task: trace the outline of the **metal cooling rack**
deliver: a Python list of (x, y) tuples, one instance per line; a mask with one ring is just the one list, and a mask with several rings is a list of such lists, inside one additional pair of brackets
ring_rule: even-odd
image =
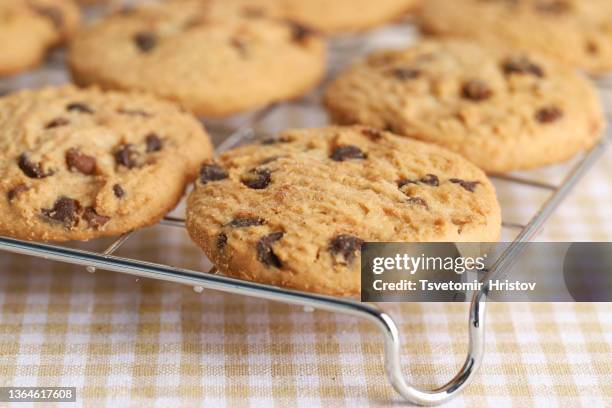
[[(469, 313), (468, 327), (469, 333), (469, 346), (464, 365), (448, 383), (436, 389), (424, 390), (415, 387), (404, 377), (400, 361), (401, 346), (399, 329), (394, 320), (377, 305), (361, 303), (352, 299), (331, 297), (259, 284), (218, 275), (214, 267), (205, 272), (127, 258), (114, 255), (133, 235), (131, 231), (119, 237), (102, 252), (18, 240), (0, 236), (0, 250), (65, 263), (84, 266), (91, 272), (100, 269), (141, 277), (189, 285), (199, 292), (205, 289), (214, 290), (302, 306), (307, 310), (316, 309), (356, 316), (374, 323), (384, 337), (386, 375), (396, 391), (409, 402), (424, 405), (435, 405), (443, 403), (458, 395), (471, 381), (478, 370), (484, 355), (485, 319), (487, 292), (486, 286), (472, 298)], [(606, 139), (562, 171), (562, 181), (558, 183), (544, 182), (528, 175), (507, 175), (492, 177), (497, 180), (522, 189), (539, 189), (548, 197), (526, 224), (505, 219), (503, 228), (516, 237), (497, 260), (483, 279), (486, 283), (493, 277), (505, 274), (521, 254), (527, 242), (531, 241), (560, 204), (604, 151), (606, 144)], [(243, 143), (262, 137), (264, 133), (257, 131), (266, 120), (276, 115), (289, 116), (283, 109), (289, 106), (308, 108), (317, 107), (319, 94), (315, 93), (300, 100), (270, 107), (245, 118), (207, 124), (214, 139), (226, 135), (216, 150), (217, 154)], [(331, 69), (329, 79), (338, 69), (356, 59), (361, 55), (381, 45), (381, 41), (364, 41), (364, 37), (351, 37), (331, 41)], [(8, 88), (17, 88), (26, 85), (40, 85), (50, 78), (52, 83), (64, 74), (56, 72), (46, 77), (35, 76), (33, 80), (18, 80), (8, 84)], [(183, 218), (167, 216), (159, 224), (184, 229), (185, 223)], [(383, 29), (400, 31), (413, 37), (414, 31), (409, 24)], [(61, 54), (55, 54), (48, 64), (53, 68), (63, 70)], [(600, 89), (612, 90), (612, 79), (604, 79), (597, 81)]]

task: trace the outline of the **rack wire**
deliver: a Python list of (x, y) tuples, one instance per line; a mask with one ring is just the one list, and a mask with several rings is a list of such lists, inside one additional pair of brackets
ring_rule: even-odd
[[(378, 305), (361, 303), (352, 299), (332, 297), (280, 288), (231, 278), (217, 274), (214, 266), (206, 272), (116, 256), (116, 252), (134, 235), (132, 231), (117, 238), (101, 252), (19, 240), (0, 236), (0, 250), (84, 267), (90, 272), (100, 269), (141, 277), (190, 285), (198, 292), (208, 289), (302, 306), (307, 310), (316, 309), (351, 315), (373, 322), (383, 335), (385, 347), (385, 369), (390, 382), (398, 393), (409, 402), (424, 405), (435, 405), (443, 403), (460, 394), (476, 374), (484, 356), (487, 287), (476, 293), (471, 300), (468, 322), (469, 344), (465, 361), (458, 373), (443, 386), (430, 390), (422, 390), (412, 386), (403, 375), (400, 361), (401, 349), (400, 333), (394, 320)], [(538, 189), (547, 194), (547, 199), (526, 223), (504, 220), (503, 227), (517, 237), (500, 256), (483, 279), (485, 282), (508, 271), (521, 254), (527, 242), (531, 241), (564, 199), (601, 155), (606, 147), (606, 138), (601, 143), (577, 160), (565, 173), (561, 183), (544, 182), (528, 176), (502, 175), (493, 178), (518, 187)], [(283, 104), (269, 107), (248, 117), (228, 122), (212, 123), (210, 129), (221, 129), (218, 133), (230, 133), (216, 149), (217, 154), (238, 145), (266, 135), (256, 131), (264, 121), (274, 115), (282, 114)], [(332, 57), (341, 58), (341, 62), (331, 64), (336, 68), (368, 51), (361, 41), (343, 39), (332, 45)], [(159, 224), (175, 228), (185, 228), (185, 219), (167, 215)], [(293, 105), (312, 106), (317, 103), (316, 93), (299, 101), (288, 103)], [(612, 89), (612, 81), (606, 79), (598, 81), (599, 88)]]

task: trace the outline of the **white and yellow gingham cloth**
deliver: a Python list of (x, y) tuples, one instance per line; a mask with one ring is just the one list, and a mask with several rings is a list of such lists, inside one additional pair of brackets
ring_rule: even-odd
[[(306, 312), (301, 308), (207, 290), (196, 294), (191, 288), (100, 271), (93, 275), (80, 268), (0, 252), (0, 386), (76, 386), (78, 406), (212, 407), (311, 406), (389, 406), (403, 403), (386, 379), (382, 362), (384, 344), (377, 328), (356, 318), (322, 312)], [(450, 406), (612, 407), (612, 304), (516, 304), (490, 304), (486, 322), (487, 346), (483, 364), (473, 383)], [(412, 384), (428, 388), (441, 385), (455, 375), (465, 359), (467, 343), (467, 304), (406, 304), (387, 307), (402, 329), (404, 371)], [(554, 216), (538, 239), (560, 241), (612, 241), (612, 151), (608, 151)], [(158, 227), (137, 233), (117, 255), (200, 269), (206, 267), (202, 254), (181, 230)], [(504, 203), (504, 216), (514, 222), (526, 222), (545, 198), (539, 191), (498, 183), (500, 200)], [(321, 114), (296, 110), (282, 111), (282, 119), (271, 124), (271, 128), (321, 123)], [(11, 82), (10, 87), (64, 81), (65, 73), (52, 69), (40, 75)], [(370, 46), (403, 44), (406, 38), (383, 36), (370, 42)], [(563, 172), (563, 167), (544, 170), (537, 174), (549, 181)], [(103, 244), (91, 244), (100, 251)]]

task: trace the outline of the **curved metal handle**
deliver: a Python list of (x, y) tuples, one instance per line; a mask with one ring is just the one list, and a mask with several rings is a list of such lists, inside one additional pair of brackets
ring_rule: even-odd
[(484, 355), (484, 322), (486, 311), (486, 295), (482, 292), (476, 292), (473, 297), (470, 308), (469, 325), (469, 340), (468, 353), (464, 364), (456, 376), (443, 386), (429, 391), (417, 389), (406, 381), (402, 372), (400, 341), (398, 328), (390, 316), (381, 311), (370, 310), (368, 318), (375, 323), (384, 334), (385, 342), (385, 365), (386, 373), (395, 390), (408, 401), (420, 405), (429, 406), (442, 404), (457, 396), (471, 381), (478, 370)]

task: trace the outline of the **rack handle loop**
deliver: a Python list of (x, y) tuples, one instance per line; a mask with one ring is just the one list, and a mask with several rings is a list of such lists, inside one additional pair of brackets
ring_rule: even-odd
[(401, 364), (401, 342), (399, 336), (399, 331), (393, 319), (387, 314), (381, 311), (377, 312), (372, 311), (368, 317), (383, 332), (385, 343), (385, 368), (387, 376), (396, 391), (407, 401), (418, 405), (427, 406), (439, 405), (448, 401), (459, 395), (462, 391), (473, 379), (478, 370), (483, 359), (485, 348), (485, 334), (484, 327), (486, 311), (486, 295), (482, 292), (476, 292), (472, 298), (469, 315), (469, 345), (466, 360), (457, 374), (447, 384), (432, 390), (421, 390), (409, 384), (403, 374)]

